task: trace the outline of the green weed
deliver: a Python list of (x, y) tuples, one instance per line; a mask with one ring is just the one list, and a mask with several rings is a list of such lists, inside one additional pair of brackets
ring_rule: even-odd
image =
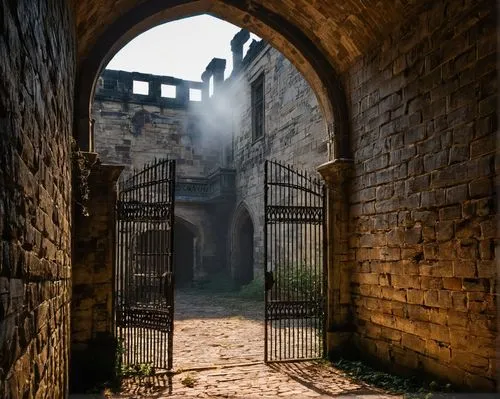
[(242, 286), (238, 292), (237, 296), (245, 299), (258, 300), (264, 300), (264, 282), (263, 278), (256, 278), (246, 285)]
[(197, 379), (193, 376), (189, 374), (188, 373), (181, 381), (182, 385), (187, 386), (185, 387), (193, 388), (197, 382)]

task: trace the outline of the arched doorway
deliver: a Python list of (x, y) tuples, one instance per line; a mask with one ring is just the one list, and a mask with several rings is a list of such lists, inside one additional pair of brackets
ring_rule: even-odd
[(231, 271), (233, 279), (237, 286), (246, 285), (254, 279), (254, 225), (250, 215), (246, 207), (244, 205), (239, 208), (236, 214), (232, 231), (232, 242)]
[[(164, 257), (168, 250), (168, 245), (170, 238), (170, 230), (148, 230), (139, 234), (135, 237), (132, 249), (132, 258), (135, 259), (132, 272), (133, 277), (137, 280), (137, 285), (141, 291), (135, 294), (150, 296), (152, 292), (160, 292), (158, 287), (151, 285), (151, 282), (146, 283), (138, 280), (145, 279), (145, 274), (149, 267), (154, 269), (157, 265), (164, 261)], [(197, 264), (197, 258), (199, 239), (196, 227), (188, 222), (176, 216), (174, 227), (173, 263), (174, 269), (175, 281), (176, 287), (189, 287), (193, 281), (194, 273)], [(160, 284), (159, 280), (156, 284)]]
[(176, 217), (174, 227), (174, 254), (173, 258), (176, 287), (182, 288), (190, 286), (193, 283), (194, 269), (196, 262), (196, 243), (198, 239), (195, 231), (184, 221)]

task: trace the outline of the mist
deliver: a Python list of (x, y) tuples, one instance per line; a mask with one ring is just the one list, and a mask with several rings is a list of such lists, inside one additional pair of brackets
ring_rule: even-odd
[(248, 100), (249, 96), (249, 90), (248, 83), (241, 77), (232, 77), (216, 86), (213, 95), (199, 102), (190, 104), (190, 114), (196, 118), (198, 129), (197, 143), (206, 151), (213, 151), (219, 148), (220, 154), (220, 167), (228, 167), (232, 161), (233, 142), (241, 131), (240, 121), (244, 112), (249, 112)]

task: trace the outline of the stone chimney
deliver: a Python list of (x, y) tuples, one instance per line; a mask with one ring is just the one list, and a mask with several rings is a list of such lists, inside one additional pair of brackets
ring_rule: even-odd
[(202, 91), (202, 100), (208, 98), (209, 90), (209, 80), (213, 75), (213, 85), (214, 83), (213, 93), (215, 94), (224, 82), (224, 73), (226, 64), (226, 60), (218, 58), (213, 58), (207, 66), (205, 72), (203, 73), (201, 78), (204, 83)]
[(241, 70), (241, 66), (243, 57), (243, 47), (245, 43), (249, 40), (250, 36), (249, 32), (245, 29), (241, 29), (233, 38), (230, 43), (231, 47), (233, 62), (233, 67), (231, 75), (235, 75)]

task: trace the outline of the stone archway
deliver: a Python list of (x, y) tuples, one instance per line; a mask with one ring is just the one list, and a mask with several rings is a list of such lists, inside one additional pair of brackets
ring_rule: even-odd
[(342, 81), (337, 72), (342, 70), (338, 57), (334, 57), (322, 48), (321, 40), (314, 40), (298, 22), (292, 22), (279, 11), (262, 4), (219, 0), (198, 1), (188, 0), (175, 0), (167, 5), (162, 0), (153, 0), (136, 5), (133, 9), (124, 8), (122, 15), (98, 32), (92, 32), (79, 49), (79, 60), (77, 72), (75, 107), (75, 133), (81, 150), (93, 150), (93, 132), (90, 114), (90, 107), (99, 74), (107, 63), (126, 43), (139, 34), (159, 24), (178, 19), (208, 13), (256, 33), (289, 59), (309, 84), (315, 94), (326, 123), (328, 135), (328, 160), (350, 159), (349, 128), (347, 102)]
[(246, 207), (243, 204), (239, 209), (236, 215), (233, 223), (232, 236), (231, 263), (231, 273), (235, 283), (239, 286), (250, 283), (254, 278), (254, 225), (250, 215)]
[(248, 5), (244, 3), (220, 0), (203, 1), (183, 0), (171, 1), (167, 6), (163, 0), (152, 0), (138, 5), (124, 13), (100, 32), (89, 33), (89, 42), (80, 48), (80, 60), (78, 70), (75, 124), (77, 140), (82, 150), (93, 151), (90, 107), (97, 80), (102, 69), (126, 43), (139, 34), (159, 24), (191, 16), (207, 13), (250, 30), (263, 38), (289, 59), (309, 83), (316, 95), (328, 126), (330, 159), (339, 158), (349, 158), (348, 128), (347, 107), (343, 86), (332, 61), (326, 55), (321, 47), (296, 26), (277, 12), (258, 4)]

